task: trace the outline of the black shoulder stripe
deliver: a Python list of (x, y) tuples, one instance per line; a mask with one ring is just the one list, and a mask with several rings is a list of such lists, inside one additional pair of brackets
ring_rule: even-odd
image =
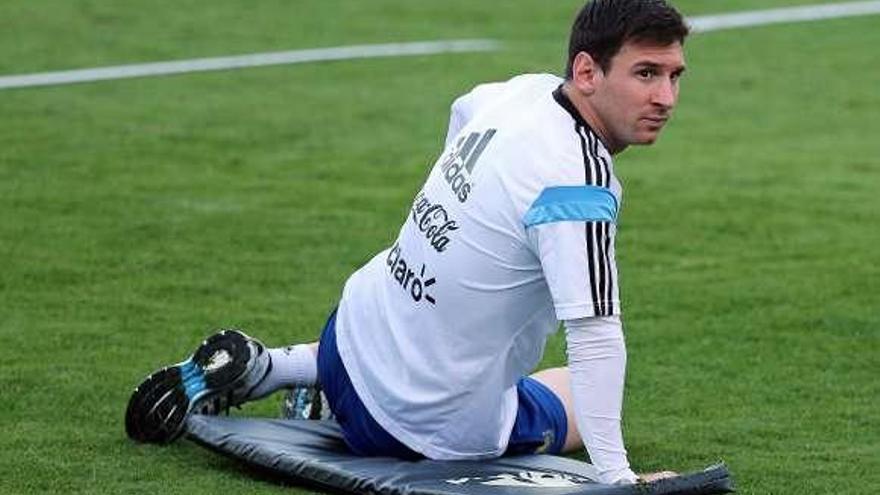
[(600, 154), (599, 155), (598, 150), (596, 155), (598, 159), (601, 163), (601, 166), (605, 179), (604, 187), (610, 187), (610, 183), (611, 173), (609, 165), (607, 160)]
[(596, 283), (594, 253), (594, 241), (593, 222), (587, 222), (585, 225), (587, 256), (587, 264), (588, 262), (587, 273), (588, 283), (590, 287), (591, 296), (592, 296), (591, 300), (593, 304), (593, 315), (600, 315), (599, 298), (599, 292)]
[(591, 158), (596, 164), (595, 168), (597, 178), (596, 185), (604, 187), (610, 187), (610, 171), (607, 160), (602, 156), (599, 150), (599, 137), (591, 130), (587, 130), (588, 137), (590, 144)]
[(608, 302), (608, 310), (607, 314), (610, 315), (614, 314), (614, 272), (612, 264), (612, 257), (610, 253), (611, 245), (611, 224), (607, 222), (604, 223), (605, 233), (605, 247), (606, 257), (605, 261), (608, 267), (609, 274), (608, 279), (608, 284), (606, 301)]
[(600, 164), (598, 159), (597, 144), (595, 137), (592, 132), (586, 131), (587, 136), (590, 144), (590, 156), (591, 160), (594, 164), (594, 169), (596, 172), (596, 180), (595, 185), (599, 186), (603, 186), (603, 178), (601, 169)]
[(588, 185), (602, 185), (603, 181), (599, 174), (600, 173), (598, 160), (596, 160), (597, 153), (594, 149), (596, 145), (592, 140), (593, 132), (586, 120), (580, 114), (563, 90), (561, 83), (552, 93), (554, 100), (570, 115), (574, 122), (574, 129), (580, 141), (585, 170), (585, 183)]
[(607, 250), (605, 241), (604, 230), (605, 222), (593, 222), (592, 225), (596, 232), (598, 271), (598, 282), (599, 306), (601, 315), (607, 315), (607, 274), (608, 269), (607, 258)]
[(593, 150), (595, 144), (593, 140), (594, 138), (592, 132), (587, 128), (582, 127), (579, 132), (583, 138), (587, 140), (587, 153), (585, 157), (585, 162), (588, 162), (591, 172), (591, 180), (585, 184), (589, 185), (603, 186), (603, 178), (600, 164)]
[(589, 159), (588, 144), (584, 136), (581, 132), (581, 127), (579, 124), (575, 123), (574, 129), (580, 140), (585, 173), (585, 184), (592, 184), (594, 180), (594, 175), (592, 171), (592, 161)]

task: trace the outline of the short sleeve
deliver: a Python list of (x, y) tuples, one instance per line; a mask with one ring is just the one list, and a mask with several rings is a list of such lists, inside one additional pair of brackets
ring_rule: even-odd
[(557, 318), (563, 320), (586, 317), (620, 315), (620, 309), (617, 268), (615, 258), (615, 247), (617, 203), (608, 189), (591, 186), (562, 188), (549, 188), (542, 192), (525, 214), (524, 221), (529, 241), (538, 257), (552, 297)]

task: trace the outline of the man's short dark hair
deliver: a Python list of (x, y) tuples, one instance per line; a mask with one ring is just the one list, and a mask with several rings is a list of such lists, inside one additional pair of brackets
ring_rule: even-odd
[(573, 60), (579, 52), (587, 52), (604, 71), (609, 70), (611, 61), (625, 43), (629, 41), (666, 46), (676, 42), (683, 43), (689, 31), (680, 13), (664, 0), (590, 0), (579, 12), (572, 27), (566, 71), (566, 78), (571, 80)]

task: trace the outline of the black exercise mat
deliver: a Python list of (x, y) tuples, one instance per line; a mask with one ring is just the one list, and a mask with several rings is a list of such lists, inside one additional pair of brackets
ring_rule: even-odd
[(273, 472), (296, 483), (333, 492), (358, 494), (407, 495), (645, 495), (708, 495), (734, 491), (732, 477), (724, 464), (718, 464), (703, 471), (645, 484), (622, 486), (595, 483), (595, 471), (592, 465), (563, 457), (544, 455), (516, 456), (483, 461), (409, 461), (384, 457), (357, 457), (348, 452), (336, 422), (193, 415), (187, 422), (188, 438), (210, 449)]

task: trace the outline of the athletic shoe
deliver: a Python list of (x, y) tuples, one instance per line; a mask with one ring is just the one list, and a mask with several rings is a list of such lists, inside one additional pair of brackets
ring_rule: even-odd
[(330, 408), (325, 395), (321, 390), (319, 386), (298, 386), (289, 390), (285, 396), (282, 405), (281, 416), (283, 419), (306, 420), (324, 420), (333, 419), (334, 416)]
[(271, 360), (262, 343), (235, 329), (221, 331), (205, 340), (188, 359), (178, 364), (163, 368), (149, 375), (134, 391), (128, 403), (125, 419), (126, 432), (131, 439), (141, 442), (168, 444), (183, 434), (186, 420), (192, 413), (215, 414), (245, 402), (251, 392), (265, 377), (271, 367)]

